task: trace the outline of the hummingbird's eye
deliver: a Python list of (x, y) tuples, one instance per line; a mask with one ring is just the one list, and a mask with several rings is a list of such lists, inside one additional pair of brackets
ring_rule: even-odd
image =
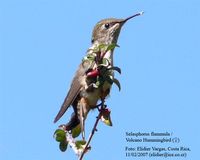
[(111, 24), (107, 23), (104, 25), (107, 30), (110, 26), (110, 25)]

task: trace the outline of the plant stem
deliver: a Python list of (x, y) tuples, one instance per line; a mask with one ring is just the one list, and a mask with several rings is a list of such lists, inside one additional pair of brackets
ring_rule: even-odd
[(90, 134), (89, 138), (86, 144), (84, 149), (83, 150), (83, 151), (80, 156), (79, 160), (82, 160), (84, 155), (86, 152), (91, 141), (93, 136), (94, 136), (95, 131), (97, 131), (97, 127), (98, 123), (101, 118), (102, 113), (102, 109), (105, 107), (104, 103), (104, 99), (103, 101), (102, 99), (101, 108), (99, 111), (98, 118), (97, 116), (96, 121), (93, 128), (91, 133)]

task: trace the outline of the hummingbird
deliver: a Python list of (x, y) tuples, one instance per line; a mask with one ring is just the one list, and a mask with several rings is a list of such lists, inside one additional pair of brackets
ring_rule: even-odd
[[(84, 126), (87, 115), (91, 109), (95, 109), (99, 100), (105, 99), (109, 95), (112, 84), (105, 82), (100, 88), (92, 87), (92, 82), (88, 80), (87, 74), (94, 72), (97, 65), (95, 61), (88, 63), (81, 63), (78, 68), (72, 81), (70, 88), (64, 101), (59, 111), (54, 120), (54, 124), (60, 119), (70, 106), (72, 106), (74, 111), (69, 122), (64, 126), (68, 132), (80, 124), (83, 140), (85, 136)], [(144, 14), (141, 12), (124, 19), (109, 18), (99, 21), (95, 26), (92, 33), (91, 46), (87, 51), (86, 54), (87, 55), (91, 54), (95, 48), (102, 44), (107, 45), (116, 44), (122, 27), (126, 22), (134, 17)], [(109, 63), (109, 67), (113, 67), (113, 58), (114, 48), (100, 55), (108, 59)], [(114, 73), (113, 74), (114, 77)]]

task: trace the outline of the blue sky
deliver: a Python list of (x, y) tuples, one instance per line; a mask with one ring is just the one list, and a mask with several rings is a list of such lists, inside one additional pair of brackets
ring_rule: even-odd
[[(118, 43), (120, 47), (115, 50), (115, 65), (122, 69), (122, 74), (117, 76), (123, 86), (120, 93), (115, 85), (107, 102), (112, 113), (113, 127), (108, 127), (103, 124), (99, 124), (97, 132), (92, 141), (92, 150), (84, 157), (88, 160), (95, 159), (125, 159), (125, 146), (136, 146), (140, 145), (159, 146), (159, 144), (127, 144), (125, 138), (125, 132), (168, 132), (181, 139), (180, 146), (190, 147), (191, 151), (184, 160), (189, 159), (197, 160), (200, 143), (199, 137), (200, 133), (199, 121), (200, 105), (200, 24), (199, 20), (200, 14), (200, 1), (196, 0), (186, 1), (177, 0), (127, 1), (102, 0), (101, 2), (92, 0), (76, 1), (54, 0), (0, 0), (0, 7), (0, 159), (5, 160), (18, 159), (22, 160), (63, 159), (77, 159), (71, 148), (64, 153), (60, 152), (57, 144), (53, 138), (53, 134), (58, 125), (67, 121), (72, 111), (71, 109), (57, 124), (53, 124), (53, 120), (59, 109), (65, 97), (75, 71), (90, 44), (92, 30), (97, 21), (109, 17), (124, 18), (140, 11), (145, 11), (144, 15), (131, 20), (122, 29)], [(89, 116), (87, 122), (87, 135), (94, 122), (97, 112), (93, 111)], [(173, 144), (162, 144), (166, 147)]]

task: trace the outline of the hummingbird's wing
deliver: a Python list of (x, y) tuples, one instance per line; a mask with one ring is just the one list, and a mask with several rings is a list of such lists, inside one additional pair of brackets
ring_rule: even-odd
[(54, 123), (56, 123), (63, 115), (69, 107), (74, 101), (80, 92), (82, 87), (81, 84), (80, 80), (85, 74), (88, 69), (92, 66), (93, 66), (93, 64), (87, 65), (80, 64), (78, 69), (76, 73), (74, 78), (73, 79), (71, 84), (70, 89), (61, 107), (57, 115), (54, 120)]

